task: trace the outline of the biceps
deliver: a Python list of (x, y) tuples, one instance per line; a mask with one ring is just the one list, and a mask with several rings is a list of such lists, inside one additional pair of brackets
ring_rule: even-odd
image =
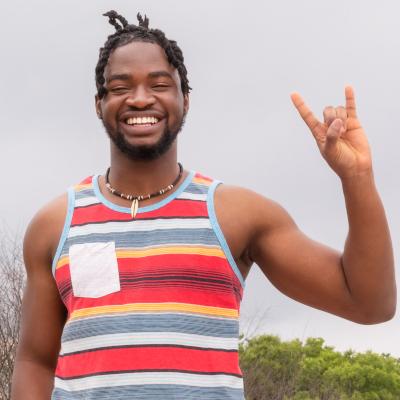
[(305, 235), (293, 224), (288, 224), (283, 228), (277, 229), (272, 233), (261, 235), (256, 244), (254, 252), (254, 260), (275, 287), (290, 297), (305, 304), (340, 315), (347, 314), (352, 303), (342, 266), (340, 253), (330, 248), (312, 240)]

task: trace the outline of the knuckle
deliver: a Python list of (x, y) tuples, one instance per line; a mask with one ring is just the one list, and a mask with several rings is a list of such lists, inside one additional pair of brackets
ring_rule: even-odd
[(305, 118), (307, 119), (311, 119), (312, 117), (313, 116), (311, 111), (307, 110), (304, 115)]
[(336, 111), (342, 113), (346, 113), (346, 110), (344, 106), (341, 105), (336, 107)]

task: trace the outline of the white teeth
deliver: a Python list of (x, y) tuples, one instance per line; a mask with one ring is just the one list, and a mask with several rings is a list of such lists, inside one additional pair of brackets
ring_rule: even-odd
[(158, 122), (159, 121), (158, 118), (154, 117), (135, 117), (133, 118), (128, 118), (126, 121), (127, 124), (130, 125), (149, 124), (154, 124)]

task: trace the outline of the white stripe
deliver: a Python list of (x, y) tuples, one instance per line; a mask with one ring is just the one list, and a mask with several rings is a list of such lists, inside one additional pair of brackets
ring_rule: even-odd
[(172, 243), (172, 242), (165, 245), (166, 244), (161, 244), (146, 246), (140, 246), (134, 247), (136, 246), (124, 247), (118, 247), (118, 251), (120, 251), (147, 250), (162, 249), (166, 247), (171, 247), (169, 248), (175, 247), (186, 248), (190, 249), (191, 248), (196, 248), (215, 249), (221, 249), (220, 245), (206, 244), (203, 243), (199, 244), (192, 244)]
[(206, 201), (207, 197), (207, 193), (194, 193), (184, 192), (177, 197), (177, 198), (181, 199), (198, 200), (202, 201)]
[(94, 204), (100, 203), (97, 197), (91, 196), (93, 197), (86, 197), (78, 199), (75, 200), (75, 206), (78, 207), (86, 206)]
[(208, 336), (173, 332), (137, 332), (124, 333), (105, 335), (101, 335), (72, 340), (62, 343), (61, 355), (74, 352), (106, 347), (119, 346), (142, 345), (175, 345), (190, 346), (206, 348), (228, 350), (237, 350), (238, 346), (238, 342), (237, 338), (225, 338)]
[(103, 387), (111, 387), (127, 385), (144, 385), (149, 384), (160, 385), (164, 384), (173, 385), (183, 385), (203, 387), (228, 387), (238, 389), (243, 389), (243, 382), (242, 378), (228, 375), (220, 374), (215, 375), (191, 374), (175, 372), (137, 372), (133, 373), (110, 374), (65, 380), (55, 377), (55, 387), (66, 390), (71, 391), (85, 390)]
[(116, 221), (97, 224), (87, 224), (89, 225), (71, 227), (69, 233), (69, 237), (74, 237), (84, 235), (91, 233), (97, 233), (101, 234), (108, 233), (121, 233), (129, 231), (134, 232), (158, 230), (183, 229), (200, 229), (205, 228), (211, 229), (209, 218), (191, 219), (185, 219), (175, 218), (173, 219), (138, 220), (126, 221)]

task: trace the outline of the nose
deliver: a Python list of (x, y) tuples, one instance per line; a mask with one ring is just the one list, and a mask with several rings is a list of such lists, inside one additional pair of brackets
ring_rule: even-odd
[(126, 102), (130, 107), (139, 108), (146, 108), (154, 104), (155, 100), (154, 96), (145, 88), (141, 86), (139, 86), (132, 90), (126, 100)]

